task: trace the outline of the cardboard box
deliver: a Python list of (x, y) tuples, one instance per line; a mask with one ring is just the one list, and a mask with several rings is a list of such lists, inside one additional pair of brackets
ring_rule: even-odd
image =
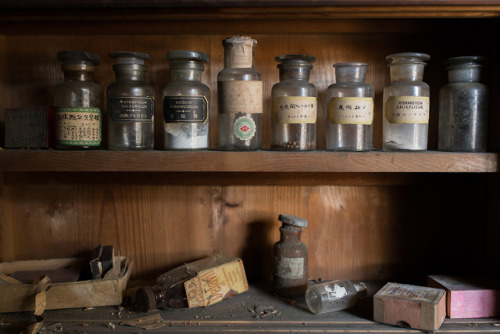
[(196, 273), (196, 277), (184, 282), (184, 286), (188, 302), (189, 308), (212, 305), (237, 294), (243, 293), (248, 290), (248, 284), (242, 260), (238, 258), (222, 255), (215, 258), (219, 260), (211, 263), (218, 264)]
[(493, 317), (500, 316), (500, 285), (497, 280), (455, 276), (439, 275), (433, 275), (428, 277), (428, 286), (445, 289), (446, 290), (447, 310), (447, 316), (451, 318), (472, 318)]
[(446, 313), (446, 306), (445, 291), (441, 289), (394, 283), (388, 283), (374, 295), (374, 320), (380, 322), (403, 327), (432, 331), (438, 330), (444, 320)]
[(25, 148), (29, 147), (38, 148), (48, 148), (54, 144), (54, 107), (41, 106), (37, 107), (29, 107), (5, 109), (5, 148)]
[[(120, 305), (124, 294), (131, 270), (132, 264), (128, 264), (126, 257), (120, 257), (120, 271), (116, 277), (74, 282), (60, 283), (49, 283), (45, 293), (46, 304), (45, 309), (79, 308), (101, 306)], [(36, 284), (10, 283), (6, 282), (0, 285), (0, 312), (35, 311), (35, 306)], [(54, 270), (74, 266), (85, 263), (86, 259), (76, 258), (65, 258), (63, 259), (37, 260), (9, 262), (0, 263), (0, 274), (9, 275), (19, 271), (38, 270)]]

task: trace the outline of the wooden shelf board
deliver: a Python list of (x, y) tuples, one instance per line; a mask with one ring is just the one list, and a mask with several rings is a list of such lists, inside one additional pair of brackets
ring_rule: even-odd
[[(287, 300), (278, 298), (264, 287), (252, 285), (249, 291), (214, 305), (205, 308), (170, 310), (159, 310), (149, 313), (136, 313), (127, 309), (119, 309), (115, 307), (101, 307), (90, 309), (78, 309), (46, 311), (43, 315), (45, 327), (59, 322), (64, 333), (145, 333), (143, 329), (122, 325), (124, 321), (159, 313), (165, 326), (146, 332), (151, 333), (191, 333), (196, 332), (219, 333), (320, 333), (419, 333), (420, 331), (378, 323), (372, 320), (372, 298), (366, 298), (358, 305), (348, 310), (315, 315), (308, 310), (303, 299), (298, 299), (291, 305)], [(500, 333), (499, 319), (447, 319), (437, 333)], [(33, 316), (27, 312), (22, 315), (18, 314), (1, 314), (2, 322), (0, 329), (8, 329), (10, 319), (21, 329), (23, 321), (33, 321)], [(259, 314), (259, 306), (275, 312), (266, 316)]]
[(327, 172), (354, 173), (399, 172), (488, 173), (498, 172), (498, 153), (455, 153), (430, 151), (424, 152), (328, 152), (324, 151), (304, 152), (274, 152), (270, 151), (242, 152), (200, 151), (196, 152), (172, 151), (125, 152), (107, 151), (67, 151), (45, 150), (1, 150), (0, 155), (0, 171), (5, 172), (198, 172), (236, 172), (240, 173), (265, 172), (273, 173), (292, 172)]

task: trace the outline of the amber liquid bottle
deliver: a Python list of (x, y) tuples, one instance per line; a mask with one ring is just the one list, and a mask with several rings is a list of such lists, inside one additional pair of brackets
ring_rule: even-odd
[(307, 288), (308, 266), (308, 250), (306, 245), (300, 241), (302, 228), (307, 226), (307, 220), (302, 218), (290, 215), (280, 215), (278, 219), (283, 223), (280, 229), (280, 240), (274, 246), (273, 252), (274, 256), (273, 283), (274, 292), (280, 296), (285, 297), (292, 297), (302, 295), (306, 292)]

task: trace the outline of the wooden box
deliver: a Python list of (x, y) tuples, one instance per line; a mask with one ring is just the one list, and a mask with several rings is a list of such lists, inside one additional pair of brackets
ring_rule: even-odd
[(431, 331), (438, 330), (444, 320), (446, 312), (446, 306), (445, 291), (440, 289), (393, 283), (388, 283), (374, 295), (374, 320), (376, 321), (399, 326)]
[(30, 147), (39, 148), (48, 148), (54, 144), (54, 107), (40, 106), (38, 107), (33, 107), (13, 108), (5, 109), (5, 148), (26, 148)]
[[(120, 271), (118, 275), (113, 278), (107, 278), (83, 281), (60, 283), (51, 283), (46, 291), (46, 310), (55, 309), (78, 308), (117, 305), (121, 304), (122, 300), (131, 271), (132, 264), (128, 264), (127, 258), (120, 257)], [(35, 311), (35, 285), (29, 284), (0, 284), (0, 312)], [(17, 271), (32, 270), (50, 270), (66, 268), (72, 266), (77, 265), (82, 262), (82, 258), (65, 258), (61, 259), (39, 260), (8, 262), (0, 263), (0, 274), (10, 275)]]

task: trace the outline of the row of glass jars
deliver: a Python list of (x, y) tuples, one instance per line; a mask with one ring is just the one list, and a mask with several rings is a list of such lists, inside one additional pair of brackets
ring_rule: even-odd
[[(262, 125), (263, 106), (261, 74), (253, 67), (254, 52), (257, 41), (247, 37), (235, 36), (224, 40), (224, 68), (218, 75), (218, 114), (219, 148), (223, 150), (259, 150), (262, 145)], [(204, 64), (210, 60), (206, 53), (192, 51), (171, 51), (166, 55), (171, 65), (172, 81), (166, 85), (163, 91), (164, 150), (205, 149), (209, 148), (209, 88), (200, 82)], [(387, 56), (390, 68), (391, 84), (384, 88), (383, 107), (383, 150), (425, 150), (427, 146), (427, 134), (429, 118), (429, 86), (422, 82), (424, 67), (430, 56), (420, 53), (400, 53)], [(109, 55), (117, 59), (113, 67), (117, 80), (107, 88), (108, 122), (108, 145), (111, 150), (148, 150), (154, 147), (154, 88), (145, 82), (147, 68), (144, 61), (149, 55), (133, 52), (117, 52)], [(483, 59), (479, 57), (459, 57), (447, 60), (449, 83), (441, 89), (439, 108), (439, 149), (453, 151), (486, 151), (487, 88), (479, 82), (479, 72)], [(62, 51), (58, 53), (66, 80), (55, 88), (57, 147), (64, 149), (86, 148), (101, 145), (101, 121), (102, 89), (92, 79), (94, 68), (101, 62), (97, 55), (82, 52)], [(316, 145), (317, 88), (308, 81), (315, 57), (304, 55), (283, 55), (277, 57), (280, 81), (272, 87), (271, 150), (314, 150)], [(326, 150), (364, 151), (372, 149), (373, 109), (374, 89), (364, 81), (367, 63), (339, 63), (334, 65), (337, 80), (327, 90), (327, 121)]]

